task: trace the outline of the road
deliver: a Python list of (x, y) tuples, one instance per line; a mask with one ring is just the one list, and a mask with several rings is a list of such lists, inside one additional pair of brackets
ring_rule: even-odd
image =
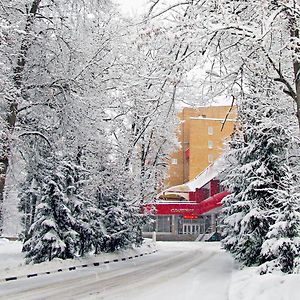
[(215, 243), (175, 242), (159, 242), (158, 246), (159, 252), (148, 256), (132, 260), (78, 270), (64, 273), (60, 273), (3, 283), (0, 286), (0, 299), (20, 299), (24, 300), (43, 299), (95, 299), (118, 300), (139, 300), (162, 299), (182, 300), (187, 299), (228, 300), (228, 291), (233, 264), (231, 259), (226, 253), (219, 249), (219, 245)]

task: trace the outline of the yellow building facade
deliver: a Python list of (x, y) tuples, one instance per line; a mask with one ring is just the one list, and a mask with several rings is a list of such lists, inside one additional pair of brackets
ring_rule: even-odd
[[(228, 106), (208, 106), (210, 107), (188, 108), (184, 108), (178, 115), (181, 123), (178, 129), (178, 139), (181, 145), (180, 149), (171, 155), (167, 180), (166, 181), (166, 187), (168, 187), (182, 184), (192, 179), (206, 168), (220, 156), (223, 150), (224, 142), (233, 132), (236, 120), (236, 108)], [(224, 123), (225, 118), (226, 118), (226, 122)]]

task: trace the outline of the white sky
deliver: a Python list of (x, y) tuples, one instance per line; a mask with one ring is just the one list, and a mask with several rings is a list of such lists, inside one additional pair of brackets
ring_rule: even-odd
[(146, 6), (147, 0), (113, 0), (120, 5), (120, 9), (124, 16), (128, 17), (132, 17), (137, 16), (144, 12)]

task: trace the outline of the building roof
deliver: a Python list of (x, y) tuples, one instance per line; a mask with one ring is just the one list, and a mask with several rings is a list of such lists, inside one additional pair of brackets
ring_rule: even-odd
[(207, 184), (209, 182), (220, 174), (223, 170), (224, 169), (223, 165), (223, 160), (220, 158), (213, 163), (208, 166), (205, 170), (200, 173), (192, 180), (185, 183), (181, 185), (174, 186), (167, 189), (158, 194), (157, 197), (161, 197), (169, 195), (177, 195), (182, 197), (186, 199), (188, 198), (188, 193), (191, 192), (195, 192), (196, 188), (200, 188)]

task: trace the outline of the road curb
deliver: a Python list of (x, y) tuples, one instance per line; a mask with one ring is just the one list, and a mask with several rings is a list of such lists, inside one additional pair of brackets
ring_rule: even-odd
[(154, 251), (142, 253), (141, 254), (132, 256), (115, 259), (103, 261), (104, 262), (95, 262), (88, 264), (84, 264), (57, 269), (53, 271), (40, 272), (34, 273), (18, 276), (12, 276), (4, 278), (0, 278), (0, 283), (18, 280), (19, 279), (30, 278), (39, 276), (44, 275), (52, 274), (60, 272), (71, 271), (79, 269), (81, 269), (89, 267), (96, 267), (104, 265), (111, 263), (119, 262), (129, 260), (151, 254), (158, 252), (157, 248)]

